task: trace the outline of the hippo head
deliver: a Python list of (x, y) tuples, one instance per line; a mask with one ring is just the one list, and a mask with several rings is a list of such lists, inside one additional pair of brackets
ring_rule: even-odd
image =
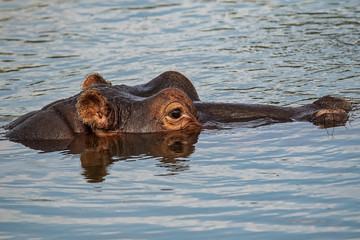
[(98, 84), (88, 88), (79, 96), (76, 106), (79, 119), (85, 124), (89, 126), (95, 134), (100, 136), (123, 133), (125, 132), (130, 133), (159, 132), (185, 130), (199, 130), (201, 126), (197, 119), (197, 115), (193, 103), (185, 93), (178, 89), (172, 88), (164, 89), (148, 97), (141, 97), (133, 95), (126, 90), (123, 85), (112, 86), (108, 84)]

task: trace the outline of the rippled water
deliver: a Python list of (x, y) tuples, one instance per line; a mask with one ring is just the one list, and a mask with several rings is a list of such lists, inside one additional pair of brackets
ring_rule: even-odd
[(323, 95), (336, 94), (351, 101), (355, 109), (351, 114), (350, 122), (344, 127), (322, 129), (307, 122), (278, 124), (254, 128), (234, 127), (230, 129), (202, 131), (199, 136), (129, 136), (125, 139), (95, 141), (65, 150), (49, 151), (4, 140), (0, 140), (0, 239), (267, 239), (360, 239), (360, 120), (359, 116), (360, 88), (360, 5), (358, 1), (186, 1), (179, 3), (164, 1), (137, 1), (120, 3), (115, 1), (4, 1), (0, 2), (0, 125), (52, 101), (78, 93), (82, 79), (89, 72), (99, 72), (115, 84), (137, 84), (146, 82), (166, 70), (177, 70), (189, 76), (203, 101), (214, 101), (275, 104), (291, 106), (306, 104)]

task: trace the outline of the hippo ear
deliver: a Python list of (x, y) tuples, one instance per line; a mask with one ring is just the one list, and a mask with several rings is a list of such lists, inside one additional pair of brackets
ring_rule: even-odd
[(109, 82), (98, 73), (89, 73), (85, 78), (82, 84), (82, 90), (84, 90), (91, 86), (99, 84), (111, 85), (111, 83)]
[(105, 98), (101, 94), (101, 93), (98, 89), (94, 88), (86, 91), (80, 96), (76, 105), (77, 110), (79, 118), (86, 124), (91, 126), (92, 128), (103, 129), (107, 129), (109, 126), (109, 119), (108, 117), (110, 113), (110, 108)]

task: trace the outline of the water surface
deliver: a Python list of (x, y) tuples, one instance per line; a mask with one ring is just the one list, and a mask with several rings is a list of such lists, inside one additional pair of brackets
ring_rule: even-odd
[(360, 122), (359, 118), (360, 88), (360, 4), (356, 1), (184, 1), (180, 3), (165, 1), (132, 1), (121, 3), (114, 1), (30, 1), (0, 1), (0, 125), (6, 124), (18, 116), (39, 108), (52, 101), (78, 93), (84, 76), (90, 72), (99, 72), (114, 84), (139, 84), (150, 80), (166, 70), (179, 70), (191, 79), (203, 101), (259, 103), (293, 106), (307, 104), (324, 95), (333, 94), (344, 97), (353, 103), (354, 109), (346, 126), (327, 129), (323, 129), (306, 122), (284, 123), (252, 128), (234, 125), (226, 129), (201, 131), (200, 135), (152, 135), (130, 136), (113, 140), (95, 140), (60, 150), (50, 144), (45, 147), (0, 140), (0, 239), (7, 239), (288, 239), (360, 239)]

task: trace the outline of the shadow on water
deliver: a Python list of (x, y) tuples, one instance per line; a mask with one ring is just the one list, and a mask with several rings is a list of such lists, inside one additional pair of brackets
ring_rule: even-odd
[(119, 136), (99, 137), (92, 135), (79, 135), (71, 140), (54, 140), (20, 141), (18, 142), (34, 150), (39, 150), (44, 152), (61, 151), (66, 154), (80, 154), (80, 159), (84, 177), (90, 182), (94, 183), (104, 181), (104, 177), (108, 175), (107, 167), (115, 162), (129, 160), (143, 156), (159, 158), (160, 163), (156, 166), (168, 168), (170, 175), (186, 170), (190, 167), (184, 164), (184, 159), (179, 159), (188, 157), (194, 152), (196, 143), (198, 139), (199, 132), (192, 133), (176, 132), (169, 132), (167, 133), (131, 134), (124, 134)]

